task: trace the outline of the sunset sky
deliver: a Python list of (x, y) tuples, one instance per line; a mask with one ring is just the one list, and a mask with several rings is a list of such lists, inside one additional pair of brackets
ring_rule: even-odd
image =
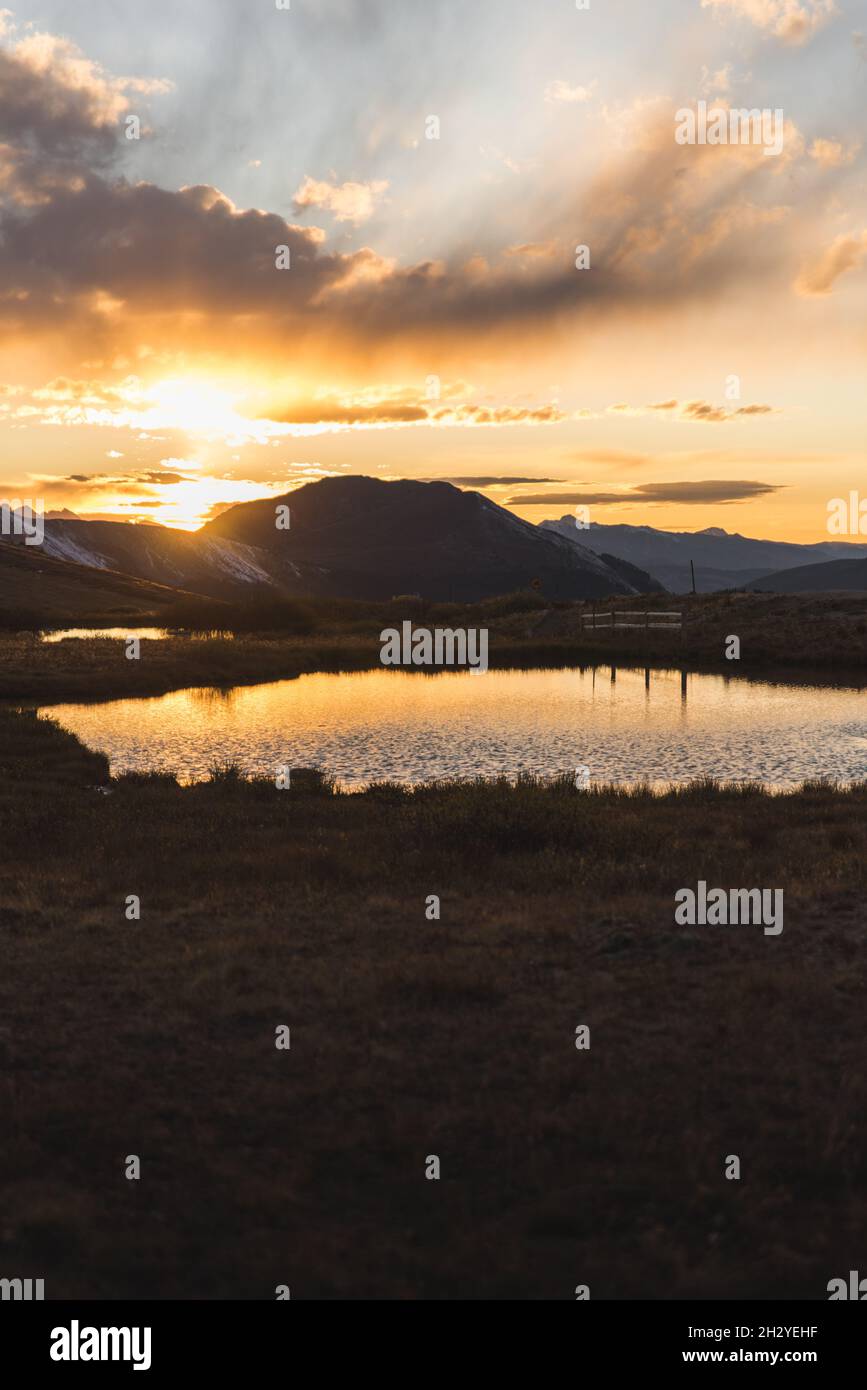
[[(274, 494), (332, 472), (447, 480), (477, 488), (535, 522), (589, 503), (592, 520), (688, 529), (716, 526), (779, 539), (826, 541), (827, 500), (859, 487), (866, 495), (867, 261), (867, 5), (850, 0), (596, 0), (584, 11), (571, 0), (292, 0), (288, 11), (267, 0), (157, 0), (120, 6), (113, 0), (49, 0), (0, 12), (0, 499), (33, 499), (83, 515), (194, 527), (232, 502)], [(714, 106), (783, 108), (786, 140), (777, 157), (754, 145), (678, 145), (674, 112), (703, 100)], [(589, 246), (590, 268), (575, 268), (577, 246)], [(289, 247), (291, 268), (277, 269), (277, 247)]]

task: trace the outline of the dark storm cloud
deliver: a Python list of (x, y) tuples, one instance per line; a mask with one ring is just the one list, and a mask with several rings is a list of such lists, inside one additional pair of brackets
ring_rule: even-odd
[[(343, 254), (325, 251), (322, 231), (292, 225), (276, 212), (238, 208), (214, 187), (201, 185), (174, 190), (112, 176), (109, 161), (123, 149), (122, 123), (130, 80), (110, 78), (62, 40), (36, 35), (0, 52), (0, 209), (0, 314), (11, 331), (36, 332), (69, 326), (120, 343), (146, 330), (175, 346), (212, 341), (215, 326), (232, 327), (233, 345), (263, 352), (316, 345), (354, 356), (393, 341), (462, 341), (465, 334), (504, 334), (503, 349), (514, 349), (516, 334), (589, 312), (607, 316), (616, 310), (670, 311), (682, 303), (707, 300), (768, 274), (781, 274), (782, 236), (755, 236), (756, 206), (739, 216), (742, 202), (763, 197), (769, 161), (726, 148), (678, 147), (672, 139), (668, 115), (623, 166), (602, 173), (570, 216), (592, 249), (592, 268), (576, 270), (574, 245), (554, 238), (550, 253), (529, 268), (506, 254), (496, 264), (479, 257), (454, 265), (431, 260), (403, 268), (366, 247)], [(278, 246), (289, 247), (291, 268), (274, 266)], [(705, 177), (708, 159), (713, 157), (715, 178)]]

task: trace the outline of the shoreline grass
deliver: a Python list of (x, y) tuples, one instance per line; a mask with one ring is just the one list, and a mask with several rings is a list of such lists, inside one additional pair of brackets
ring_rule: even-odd
[[(676, 604), (685, 616), (683, 634), (624, 630), (605, 633), (585, 630), (581, 621), (594, 605), (578, 603), (551, 604), (534, 594), (512, 596), (475, 605), (431, 604), (412, 599), (379, 605), (347, 602), (314, 609), (313, 633), (256, 631), (256, 624), (275, 620), (273, 605), (234, 618), (239, 634), (230, 639), (174, 635), (160, 641), (143, 641), (139, 660), (126, 660), (123, 642), (97, 638), (45, 644), (29, 633), (0, 633), (0, 699), (54, 701), (155, 695), (193, 686), (229, 687), (290, 678), (303, 674), (377, 669), (380, 664), (380, 631), (409, 617), (417, 626), (488, 627), (490, 665), (497, 669), (603, 664), (686, 670), (701, 673), (859, 687), (867, 683), (867, 608), (857, 595), (780, 596), (736, 593), (677, 598), (653, 595), (641, 604), (651, 612)], [(211, 631), (219, 606), (211, 603), (183, 608), (195, 631)], [(725, 651), (730, 634), (741, 638), (741, 660), (726, 660)], [(635, 606), (636, 599), (619, 599), (595, 607), (607, 610)], [(162, 625), (160, 614), (142, 615), (140, 626)]]

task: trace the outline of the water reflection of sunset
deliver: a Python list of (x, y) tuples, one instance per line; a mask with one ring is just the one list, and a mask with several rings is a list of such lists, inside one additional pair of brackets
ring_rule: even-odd
[(156, 698), (57, 706), (48, 711), (89, 746), (109, 754), (114, 771), (155, 768), (175, 772), (184, 780), (203, 779), (215, 762), (235, 762), (245, 771), (272, 778), (278, 765), (320, 766), (351, 787), (376, 779), (418, 781), (441, 777), (568, 773), (579, 765), (589, 766), (591, 779), (659, 782), (707, 776), (790, 785), (807, 777), (867, 777), (867, 727), (861, 691), (782, 685), (676, 671), (617, 669), (588, 667), (584, 669), (468, 672), (429, 675), (387, 670), (313, 675), (225, 692), (182, 690)]

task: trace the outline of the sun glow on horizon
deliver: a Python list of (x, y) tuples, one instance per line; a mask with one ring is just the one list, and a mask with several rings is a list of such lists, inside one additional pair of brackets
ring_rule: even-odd
[(244, 480), (203, 476), (166, 486), (158, 507), (153, 509), (149, 519), (171, 529), (196, 531), (226, 507), (272, 495), (283, 495), (287, 490), (286, 483), (268, 484)]

